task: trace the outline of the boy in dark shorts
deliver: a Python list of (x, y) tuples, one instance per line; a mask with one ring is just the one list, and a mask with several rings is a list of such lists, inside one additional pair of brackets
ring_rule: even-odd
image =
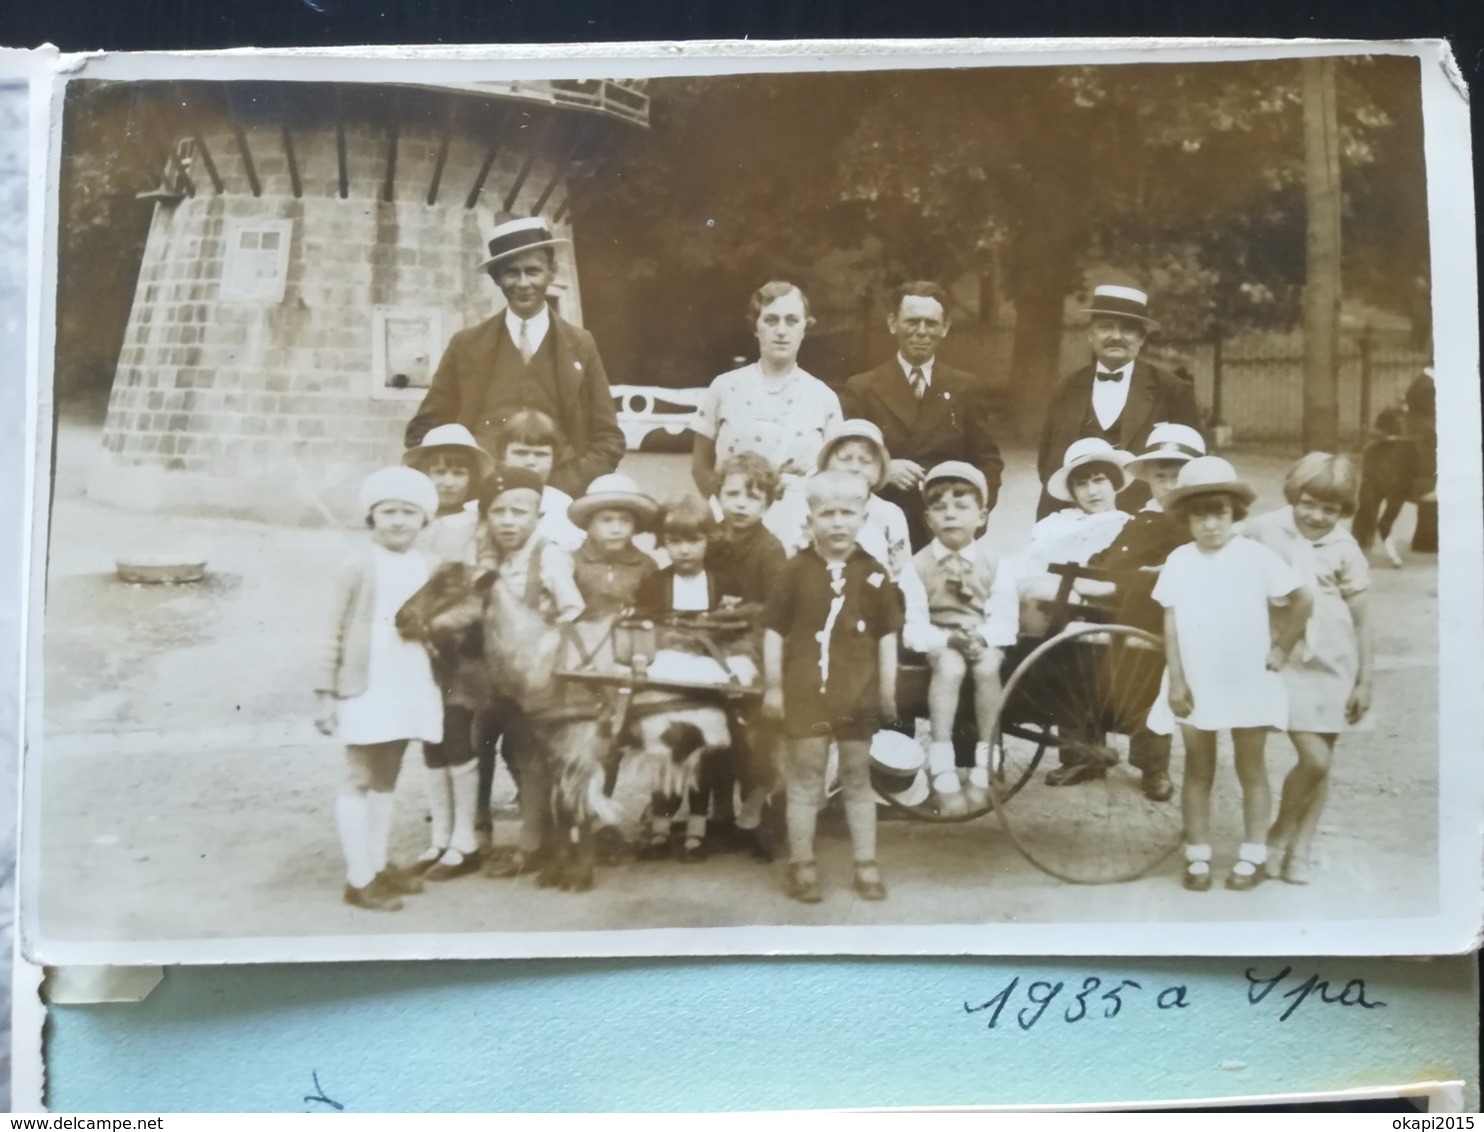
[(783, 723), (787, 751), (784, 768), (790, 860), (787, 893), (798, 902), (818, 903), (822, 898), (813, 851), (818, 815), (824, 801), (831, 738), (838, 748), (840, 780), (855, 864), (854, 889), (862, 899), (881, 900), (887, 895), (876, 861), (876, 800), (869, 773), (869, 743), (883, 721), (894, 720), (898, 638), (903, 619), (901, 600), (883, 565), (859, 548), (856, 539), (865, 519), (869, 486), (860, 476), (826, 471), (808, 479), (807, 494), (811, 543), (787, 564), (770, 594), (764, 617), (764, 714)]

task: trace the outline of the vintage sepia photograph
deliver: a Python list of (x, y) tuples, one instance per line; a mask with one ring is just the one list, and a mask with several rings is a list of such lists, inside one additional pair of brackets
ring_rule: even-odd
[[(1466, 949), (1479, 925), (1479, 395), (1467, 116), (1435, 44), (979, 54), (689, 57), (385, 59), (372, 69), (305, 57), (90, 61), (57, 82), (41, 404), (21, 921), (26, 953), (42, 962), (204, 962), (312, 958), (769, 953), (1420, 953)], [(1463, 154), (1440, 183), (1438, 153)]]

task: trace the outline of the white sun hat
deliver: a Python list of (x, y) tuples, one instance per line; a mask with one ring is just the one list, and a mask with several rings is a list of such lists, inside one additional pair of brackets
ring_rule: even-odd
[(1108, 465), (1115, 471), (1115, 491), (1121, 492), (1129, 484), (1129, 478), (1125, 469), (1133, 457), (1128, 453), (1116, 448), (1109, 442), (1100, 438), (1081, 438), (1066, 450), (1062, 466), (1052, 473), (1048, 479), (1046, 487), (1048, 494), (1060, 501), (1070, 503), (1074, 501), (1068, 485), (1068, 476), (1077, 469), (1090, 464), (1099, 463)]
[(380, 468), (370, 474), (362, 484), (358, 494), (359, 508), (362, 516), (369, 516), (372, 509), (380, 503), (393, 501), (406, 503), (421, 509), (430, 521), (436, 514), (439, 504), (436, 487), (424, 473), (407, 466), (398, 465)]
[(1202, 456), (1188, 462), (1181, 468), (1176, 487), (1169, 492), (1165, 501), (1166, 509), (1181, 501), (1198, 495), (1223, 493), (1234, 495), (1250, 506), (1255, 500), (1256, 494), (1250, 486), (1240, 479), (1233, 465), (1223, 458), (1214, 456)]
[(1205, 442), (1199, 431), (1187, 425), (1164, 422), (1153, 425), (1144, 447), (1128, 462), (1127, 469), (1130, 474), (1137, 475), (1141, 464), (1159, 461), (1186, 462), (1207, 455)]

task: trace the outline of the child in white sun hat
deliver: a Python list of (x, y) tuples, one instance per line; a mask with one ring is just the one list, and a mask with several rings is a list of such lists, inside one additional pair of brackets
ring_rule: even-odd
[(346, 864), (345, 903), (380, 912), (400, 909), (402, 896), (422, 890), (421, 880), (388, 863), (394, 789), (408, 742), (439, 743), (443, 737), (443, 704), (425, 649), (399, 635), (394, 622), (397, 610), (427, 582), (432, 564), (414, 543), (440, 507), (437, 489), (427, 475), (406, 466), (394, 466), (375, 470), (362, 485), (358, 501), (372, 538), (348, 558), (336, 578), (316, 681), (316, 726), (325, 735), (336, 735), (346, 746), (347, 773), (336, 803), (336, 821)]
[[(1047, 571), (1051, 565), (1069, 563), (1086, 565), (1092, 556), (1112, 544), (1131, 517), (1118, 508), (1117, 496), (1131, 483), (1126, 468), (1132, 457), (1101, 438), (1084, 438), (1068, 447), (1061, 466), (1049, 476), (1045, 489), (1052, 498), (1068, 505), (1035, 523), (1029, 545), (1011, 560), (1021, 599), (1021, 627), (1032, 636), (1041, 633), (1046, 619), (1043, 603), (1056, 596), (1061, 579)], [(1079, 581), (1076, 592), (1099, 596), (1111, 586)]]
[[(426, 879), (440, 881), (474, 873), (480, 865), (474, 825), (479, 771), (474, 741), (474, 714), (478, 692), (445, 672), (442, 687), (444, 710), (442, 742), (422, 745), (430, 818), (430, 845), (415, 863)], [(430, 429), (419, 446), (404, 453), (403, 463), (428, 475), (439, 494), (436, 518), (420, 533), (416, 546), (440, 562), (456, 562), (474, 566), (478, 555), (479, 510), (474, 495), (479, 484), (495, 470), (495, 460), (478, 445), (467, 428), (455, 422)]]
[[(1207, 456), (1190, 460), (1180, 470), (1176, 487), (1165, 495), (1165, 507), (1188, 526), (1192, 541), (1170, 553), (1152, 595), (1163, 608), (1168, 692), (1167, 707), (1182, 726), (1186, 751), (1181, 797), (1185, 823), (1185, 887), (1199, 892), (1211, 888), (1210, 801), (1215, 769), (1218, 731), (1230, 730), (1242, 796), (1244, 839), (1225, 887), (1242, 892), (1258, 886), (1266, 876), (1266, 847), (1272, 803), (1264, 759), (1267, 732), (1288, 726), (1288, 700), (1281, 670), (1303, 634), (1313, 600), (1298, 574), (1268, 546), (1236, 534), (1233, 526), (1244, 518), (1256, 495), (1225, 459)], [(1149, 728), (1163, 731), (1157, 710), (1150, 713)]]

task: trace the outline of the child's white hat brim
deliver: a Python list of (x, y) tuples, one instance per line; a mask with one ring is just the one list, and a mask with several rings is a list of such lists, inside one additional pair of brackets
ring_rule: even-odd
[(419, 508), (430, 521), (438, 511), (439, 501), (436, 486), (423, 472), (404, 465), (379, 468), (370, 474), (363, 483), (358, 494), (360, 513), (367, 517), (375, 506), (386, 502), (401, 502)]
[(472, 434), (465, 426), (455, 423), (438, 426), (430, 430), (419, 445), (406, 451), (402, 463), (425, 473), (427, 465), (435, 455), (442, 453), (461, 453), (473, 457), (477, 463), (476, 474), (471, 478), (475, 484), (494, 473), (495, 461), (492, 455), (479, 446)]
[(1113, 467), (1119, 475), (1114, 490), (1121, 493), (1130, 483), (1127, 467), (1133, 458), (1129, 453), (1102, 442), (1102, 447), (1086, 447), (1079, 451), (1073, 451), (1084, 442), (1079, 442), (1069, 450), (1063, 465), (1051, 474), (1047, 481), (1046, 490), (1051, 497), (1063, 502), (1074, 503), (1068, 483), (1069, 478), (1077, 469), (1092, 464), (1103, 464)]
[(1256, 493), (1250, 486), (1238, 478), (1235, 468), (1224, 458), (1212, 456), (1204, 456), (1190, 461), (1181, 469), (1177, 485), (1168, 492), (1164, 501), (1166, 508), (1201, 495), (1216, 494), (1227, 494), (1237, 497), (1249, 506), (1256, 500)]
[(853, 440), (865, 441), (875, 450), (880, 467), (876, 480), (871, 486), (873, 491), (878, 489), (885, 483), (890, 456), (880, 429), (875, 423), (864, 419), (849, 419), (842, 422), (827, 434), (819, 452), (817, 466), (819, 471), (827, 470), (828, 461), (840, 444)]
[(586, 493), (571, 504), (567, 516), (576, 526), (585, 529), (597, 512), (604, 509), (619, 509), (634, 512), (644, 526), (652, 525), (658, 514), (658, 505), (654, 500), (641, 492), (633, 479), (620, 473), (613, 473), (595, 478)]

